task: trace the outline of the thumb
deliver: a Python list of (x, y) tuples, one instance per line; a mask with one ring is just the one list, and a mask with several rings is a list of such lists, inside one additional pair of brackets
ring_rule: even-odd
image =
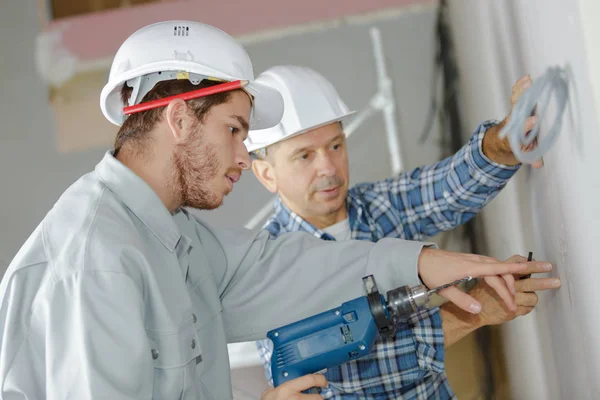
[(542, 168), (544, 165), (544, 163), (543, 158), (540, 159), (531, 164), (533, 168), (538, 169)]
[(459, 288), (454, 287), (442, 290), (438, 294), (445, 298), (463, 310), (473, 314), (478, 314), (481, 310), (481, 304), (471, 296), (463, 292)]

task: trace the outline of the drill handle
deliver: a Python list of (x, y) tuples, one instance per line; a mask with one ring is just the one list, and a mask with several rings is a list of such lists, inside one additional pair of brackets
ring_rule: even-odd
[(363, 296), (345, 303), (338, 307), (325, 312), (268, 332), (267, 337), (273, 341), (273, 352), (271, 360), (271, 368), (274, 385), (277, 386), (287, 381), (350, 361), (369, 354), (377, 334), (377, 327), (371, 314), (367, 298)]

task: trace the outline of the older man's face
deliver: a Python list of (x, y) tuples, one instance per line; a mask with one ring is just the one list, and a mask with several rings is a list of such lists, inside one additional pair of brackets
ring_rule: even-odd
[(349, 176), (348, 155), (346, 145), (346, 139), (340, 123), (336, 122), (289, 139), (276, 145), (272, 157), (272, 166), (275, 180), (279, 194), (285, 203), (305, 219), (320, 218), (337, 213), (344, 207), (348, 189)]

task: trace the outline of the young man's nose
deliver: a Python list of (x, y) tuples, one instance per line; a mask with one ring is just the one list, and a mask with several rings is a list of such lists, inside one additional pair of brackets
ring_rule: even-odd
[(236, 157), (237, 166), (243, 170), (247, 170), (250, 169), (251, 165), (251, 158), (244, 143), (242, 142), (241, 144), (237, 146)]

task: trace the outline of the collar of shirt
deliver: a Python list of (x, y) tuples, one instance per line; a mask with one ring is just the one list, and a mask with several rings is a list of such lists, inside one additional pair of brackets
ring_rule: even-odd
[[(267, 228), (273, 222), (277, 222), (282, 232), (304, 231), (324, 240), (336, 240), (333, 236), (322, 230), (315, 227), (285, 205), (278, 195), (275, 200), (273, 217), (268, 220), (265, 226)], [(346, 204), (351, 232), (351, 238), (356, 239), (359, 235), (361, 240), (376, 240), (375, 234), (377, 227), (375, 223), (369, 219), (364, 211), (364, 205), (360, 198), (350, 189), (347, 196)], [(362, 237), (365, 235), (370, 237)], [(364, 233), (371, 233), (367, 235)]]
[[(107, 152), (101, 162), (97, 164), (95, 171), (100, 179), (136, 216), (170, 252), (174, 251), (182, 235), (171, 214), (155, 192), (151, 188), (148, 184), (113, 156), (113, 150)], [(184, 240), (189, 245), (190, 240)]]
[(322, 230), (317, 228), (305, 220), (299, 215), (293, 211), (281, 201), (281, 199), (278, 195), (275, 201), (275, 212), (274, 214), (275, 218), (279, 223), (283, 232), (302, 231), (307, 232), (318, 238), (325, 240), (335, 240), (335, 238)]

